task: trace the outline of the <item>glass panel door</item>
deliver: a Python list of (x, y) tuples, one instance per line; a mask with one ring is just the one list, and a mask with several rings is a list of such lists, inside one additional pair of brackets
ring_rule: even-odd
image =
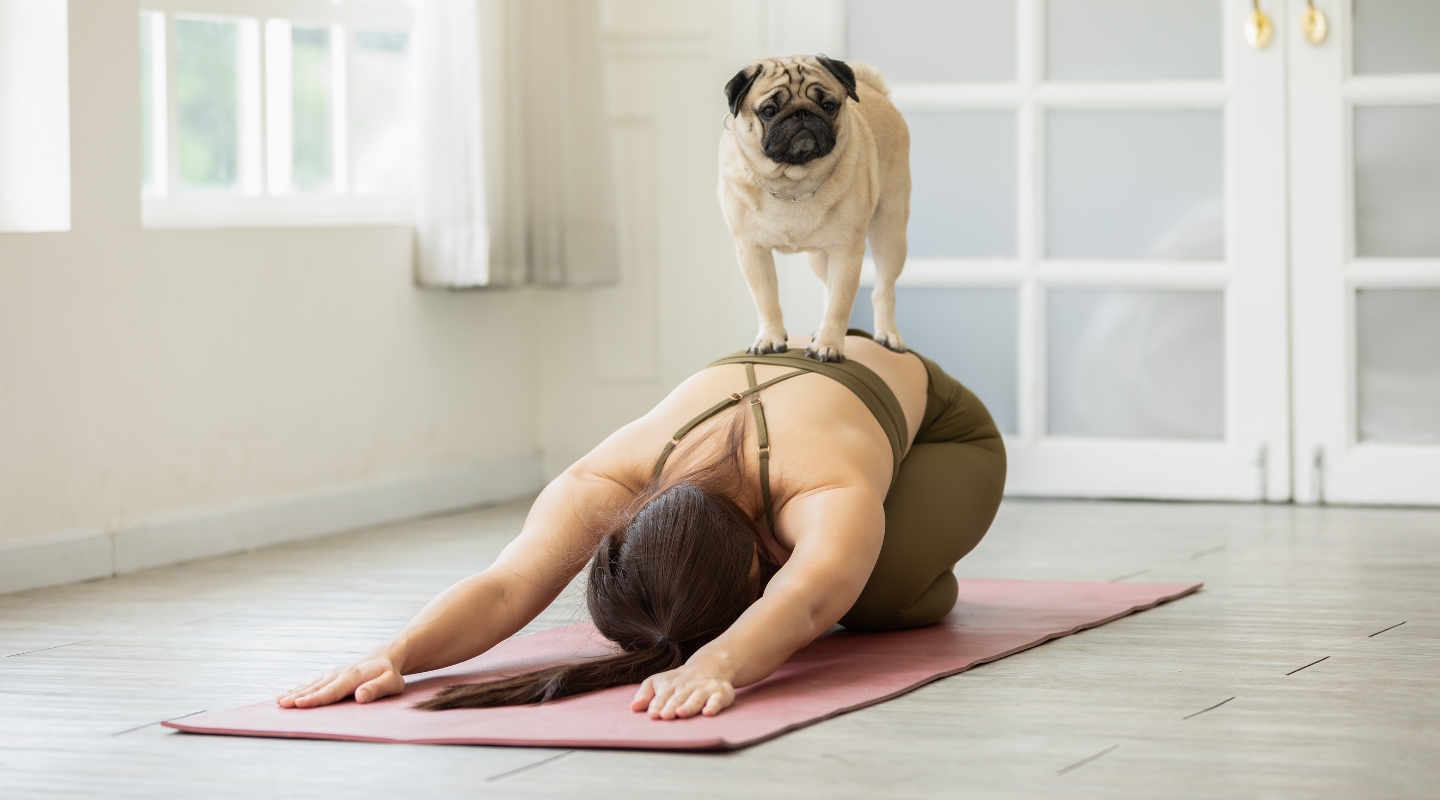
[[(1287, 405), (1284, 42), (1257, 51), (1245, 44), (1243, 4), (1212, 0), (848, 0), (848, 57), (880, 67), (912, 129), (910, 256), (897, 291), (898, 323), (909, 345), (936, 360), (981, 397), (1007, 436), (1012, 494), (1286, 500), (1290, 491)], [(870, 305), (863, 296), (852, 318), (856, 327), (870, 328)]]
[[(1429, 0), (1317, 0), (1316, 5), (1330, 17), (1331, 36), (1316, 45), (1297, 38), (1290, 48), (1290, 71), (1295, 392), (1295, 452), (1298, 498), (1308, 502), (1440, 504), (1440, 348), (1440, 147), (1440, 4)], [(1292, 16), (1305, 9), (1305, 0), (1288, 0)]]

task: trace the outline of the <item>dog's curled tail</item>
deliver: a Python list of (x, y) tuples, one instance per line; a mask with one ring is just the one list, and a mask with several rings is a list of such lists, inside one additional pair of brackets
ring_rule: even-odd
[(847, 65), (852, 69), (858, 82), (866, 84), (875, 90), (888, 96), (890, 89), (879, 69), (870, 64), (856, 61), (847, 61)]

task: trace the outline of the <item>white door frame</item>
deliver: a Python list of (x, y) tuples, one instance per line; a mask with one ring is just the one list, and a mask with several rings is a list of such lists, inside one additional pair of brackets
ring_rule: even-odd
[[(1351, 0), (1316, 0), (1331, 22), (1329, 37), (1317, 47), (1294, 35), (1289, 55), (1291, 136), (1290, 190), (1293, 269), (1294, 460), (1297, 465), (1296, 500), (1307, 503), (1440, 505), (1440, 445), (1361, 442), (1358, 427), (1355, 294), (1358, 288), (1440, 287), (1440, 259), (1356, 258), (1353, 197), (1353, 108), (1366, 105), (1440, 104), (1440, 76), (1352, 76)], [(1294, 19), (1306, 6), (1305, 0), (1287, 0)]]

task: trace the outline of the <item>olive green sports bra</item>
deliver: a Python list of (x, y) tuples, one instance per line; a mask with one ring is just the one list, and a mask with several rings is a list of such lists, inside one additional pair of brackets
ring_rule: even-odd
[[(837, 363), (816, 361), (794, 350), (783, 353), (752, 355), (743, 352), (717, 360), (708, 366), (745, 364), (749, 389), (735, 393), (706, 410), (679, 429), (665, 445), (652, 474), (658, 479), (675, 447), (693, 429), (720, 412), (749, 398), (755, 419), (759, 449), (759, 479), (767, 525), (774, 532), (773, 498), (769, 480), (769, 438), (760, 393), (763, 389), (793, 377), (810, 372), (821, 374), (842, 384), (864, 402), (884, 430), (893, 452), (892, 480), (897, 476), (908, 438), (908, 430), (902, 407), (889, 386), (869, 368), (853, 360)], [(797, 367), (796, 370), (757, 384), (755, 364)], [(851, 329), (848, 334), (869, 336), (867, 332)]]

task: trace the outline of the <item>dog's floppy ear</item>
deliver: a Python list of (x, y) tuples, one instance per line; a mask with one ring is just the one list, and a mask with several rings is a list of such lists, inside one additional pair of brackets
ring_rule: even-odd
[(817, 54), (816, 59), (845, 87), (848, 97), (858, 102), (857, 83), (855, 75), (851, 67), (846, 62), (831, 59), (823, 54)]
[(763, 71), (763, 65), (756, 65), (752, 67), (748, 66), (740, 71), (726, 84), (725, 90), (731, 115), (737, 115), (741, 104), (744, 100), (750, 89)]

